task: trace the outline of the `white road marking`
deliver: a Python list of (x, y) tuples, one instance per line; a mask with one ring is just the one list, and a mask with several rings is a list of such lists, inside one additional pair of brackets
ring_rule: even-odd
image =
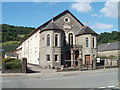
[(106, 86), (109, 88), (113, 88), (117, 86), (115, 86)]
[(101, 88), (107, 88), (105, 87), (98, 87)]

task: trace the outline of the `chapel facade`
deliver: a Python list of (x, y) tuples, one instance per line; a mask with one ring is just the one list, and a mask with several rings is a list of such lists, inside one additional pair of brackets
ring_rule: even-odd
[(21, 59), (23, 58), (27, 58), (27, 62), (31, 64), (35, 64), (41, 66), (39, 67), (48, 68), (52, 68), (64, 66), (65, 67), (69, 67), (78, 66), (78, 60), (82, 60), (82, 65), (87, 66), (85, 65), (89, 66), (92, 64), (92, 60), (97, 58), (97, 50), (96, 39), (97, 33), (94, 31), (89, 27), (82, 24), (70, 11), (66, 10), (65, 11), (54, 17), (40, 26), (31, 33), (23, 40), (21, 44), (17, 49), (17, 53), (19, 58)]

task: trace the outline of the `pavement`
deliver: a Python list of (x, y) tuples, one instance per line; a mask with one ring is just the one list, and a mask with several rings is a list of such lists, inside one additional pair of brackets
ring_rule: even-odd
[(37, 72), (33, 73), (1, 73), (0, 71), (0, 77), (8, 77), (21, 76), (29, 76), (33, 77), (40, 76), (45, 76), (58, 75), (75, 75), (85, 73), (93, 73), (102, 72), (100, 73), (104, 72), (111, 71), (115, 69), (115, 70), (118, 68), (113, 68), (103, 69), (93, 70), (79, 71), (80, 70), (74, 71), (69, 71), (57, 72), (57, 70), (49, 69), (44, 69), (37, 67), (39, 66), (34, 67), (34, 69), (33, 68), (30, 64), (29, 67), (30, 68), (32, 69), (30, 70), (35, 70)]
[(2, 80), (3, 88), (21, 88), (102, 88), (100, 89), (107, 88), (115, 88), (116, 90), (120, 90), (119, 86), (118, 88), (117, 86), (118, 78), (118, 69), (116, 68), (111, 68), (107, 69), (92, 70), (86, 71), (76, 71), (60, 72), (50, 72), (49, 70), (49, 73), (45, 72), (36, 73), (20, 74), (16, 74), (21, 76), (2, 77)]

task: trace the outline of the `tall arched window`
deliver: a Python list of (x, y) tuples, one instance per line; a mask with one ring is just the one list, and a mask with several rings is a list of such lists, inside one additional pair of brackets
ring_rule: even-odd
[(89, 47), (89, 41), (87, 36), (86, 39), (86, 47)]
[(94, 38), (93, 36), (93, 42), (92, 40), (93, 44), (93, 49), (95, 47)]
[(73, 34), (71, 32), (69, 35), (69, 45), (72, 46), (73, 46)]
[(55, 46), (58, 46), (58, 34), (55, 34)]
[(50, 47), (50, 34), (47, 34), (47, 43), (46, 41), (48, 47), (49, 45)]

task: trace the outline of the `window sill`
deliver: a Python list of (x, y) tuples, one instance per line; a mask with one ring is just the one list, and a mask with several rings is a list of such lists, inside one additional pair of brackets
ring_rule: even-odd
[(49, 62), (51, 61), (47, 61), (45, 62)]

